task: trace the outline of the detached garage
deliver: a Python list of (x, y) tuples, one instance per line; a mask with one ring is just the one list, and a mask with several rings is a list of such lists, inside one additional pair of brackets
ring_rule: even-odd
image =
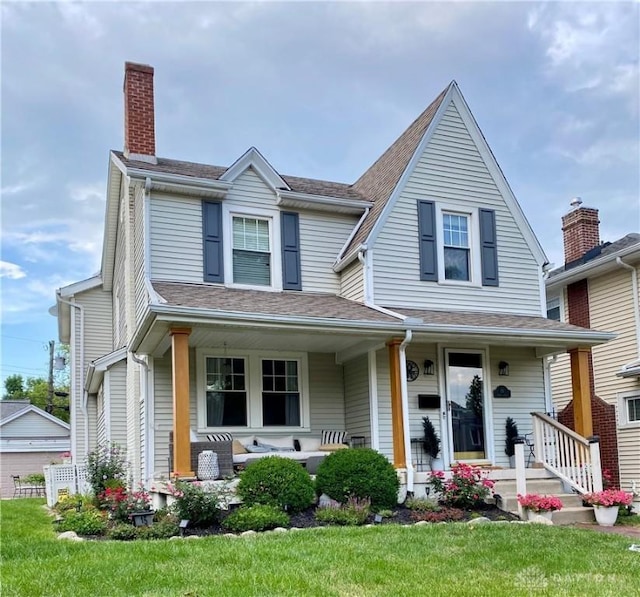
[(62, 453), (69, 451), (71, 446), (69, 425), (32, 404), (27, 400), (0, 400), (0, 497), (9, 498), (13, 496), (14, 488), (12, 475), (19, 475), (23, 477), (30, 474), (43, 472), (43, 466), (62, 461)]

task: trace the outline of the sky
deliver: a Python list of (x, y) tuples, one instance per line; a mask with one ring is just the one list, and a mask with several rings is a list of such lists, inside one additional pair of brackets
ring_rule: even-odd
[(2, 340), (0, 371), (3, 387), (6, 375), (47, 376), (48, 340), (58, 340), (56, 319), (48, 313), (57, 288), (100, 272), (108, 151), (123, 148), (123, 74), (125, 60), (149, 64), (155, 67), (156, 145), (158, 156), (227, 166), (254, 145), (281, 174), (353, 183), (451, 81), (455, 79), (551, 263), (563, 264), (561, 219), (574, 195), (600, 211), (601, 240), (610, 241), (640, 230), (639, 3), (445, 2), (259, 2), (40, 3), (4, 1), (1, 5), (1, 246), (0, 265)]

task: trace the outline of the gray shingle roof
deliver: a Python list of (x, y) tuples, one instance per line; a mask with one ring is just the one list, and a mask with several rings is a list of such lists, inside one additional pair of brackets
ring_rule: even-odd
[(640, 245), (640, 234), (636, 233), (631, 233), (613, 242), (604, 243), (598, 247), (589, 251), (582, 257), (574, 261), (554, 269), (550, 272), (548, 277), (551, 278), (581, 265), (588, 263), (595, 267), (600, 261), (617, 252), (637, 244)]
[(492, 328), (513, 329), (537, 331), (580, 332), (586, 332), (585, 328), (541, 317), (487, 312), (454, 312), (431, 310), (397, 308), (389, 307), (395, 311), (409, 317), (422, 319), (425, 324), (429, 324), (476, 327), (481, 328)]
[(13, 415), (18, 412), (28, 408), (30, 404), (30, 400), (9, 400), (5, 399), (0, 401), (0, 421), (1, 421)]
[[(157, 158), (157, 164), (127, 159), (121, 151), (111, 150), (126, 167), (144, 169), (149, 171), (215, 180), (219, 179), (228, 168), (226, 167), (209, 165), (163, 158)], [(347, 199), (366, 200), (361, 194), (354, 190), (353, 186), (348, 184), (286, 175), (281, 175), (293, 191), (314, 195), (335, 197)]]
[(161, 282), (153, 282), (153, 286), (157, 293), (167, 301), (169, 305), (208, 309), (219, 312), (255, 313), (265, 315), (320, 318), (340, 320), (400, 324), (402, 320), (387, 315), (356, 302), (335, 295), (289, 291), (279, 292), (233, 289), (210, 285)]

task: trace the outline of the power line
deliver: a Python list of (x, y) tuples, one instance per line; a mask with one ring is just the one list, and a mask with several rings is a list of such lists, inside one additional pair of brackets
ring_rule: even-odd
[(26, 341), (39, 344), (45, 346), (47, 345), (47, 341), (39, 341), (27, 338), (13, 336), (11, 335), (0, 334), (0, 337), (5, 338), (20, 340)]

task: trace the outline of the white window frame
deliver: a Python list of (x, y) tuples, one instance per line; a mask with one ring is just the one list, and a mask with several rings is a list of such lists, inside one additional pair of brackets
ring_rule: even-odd
[[(282, 291), (282, 285), (281, 233), (279, 211), (244, 206), (230, 205), (222, 203), (223, 229), (223, 251), (225, 286), (235, 288), (270, 291)], [(233, 282), (233, 217), (251, 218), (267, 220), (269, 225), (270, 255), (270, 276), (271, 286), (262, 285), (238, 284)]]
[[(480, 287), (482, 284), (482, 277), (480, 257), (481, 253), (479, 244), (480, 240), (478, 208), (462, 209), (456, 205), (436, 202), (436, 227), (438, 270), (438, 282), (441, 284), (454, 285), (473, 286)], [(469, 265), (469, 280), (454, 280), (446, 279), (445, 274), (444, 243), (444, 214), (463, 216), (468, 217)]]
[(636, 421), (629, 421), (628, 414), (628, 402), (632, 399), (636, 399), (640, 400), (640, 390), (635, 390), (624, 392), (617, 394), (618, 400), (618, 425), (622, 428), (640, 428), (640, 420)]
[[(308, 360), (308, 354), (299, 352), (287, 352), (255, 350), (235, 351), (224, 354), (224, 350), (197, 348), (196, 356), (197, 432), (203, 434), (216, 432), (259, 433), (269, 432), (290, 434), (295, 431), (310, 431), (310, 410)], [(243, 358), (245, 362), (245, 384), (247, 395), (247, 426), (234, 426), (207, 427), (206, 420), (206, 359), (211, 357), (220, 358)], [(263, 426), (262, 407), (262, 359), (279, 360), (294, 360), (298, 362), (298, 376), (300, 399), (300, 426)]]

